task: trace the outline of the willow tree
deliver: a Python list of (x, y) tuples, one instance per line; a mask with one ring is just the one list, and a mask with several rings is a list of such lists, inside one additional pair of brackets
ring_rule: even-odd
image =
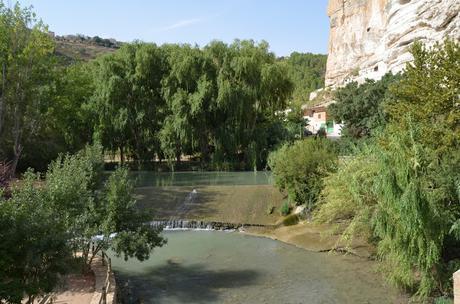
[(286, 108), (287, 100), (291, 93), (293, 86), (283, 66), (276, 63), (274, 54), (269, 51), (267, 42), (256, 44), (252, 41), (235, 41), (224, 52), (219, 44), (210, 45), (208, 51), (218, 58), (212, 59), (216, 62), (221, 62), (218, 71), (217, 82), (218, 86), (217, 109), (217, 116), (222, 119), (216, 133), (216, 144), (229, 157), (234, 157), (242, 152), (245, 162), (254, 167), (260, 159), (260, 153), (263, 148), (266, 138), (259, 136), (258, 131), (270, 121), (275, 118), (275, 113)]
[(169, 74), (163, 79), (163, 94), (167, 103), (168, 115), (162, 130), (162, 146), (176, 156), (180, 152), (188, 154), (198, 154), (202, 160), (208, 161), (211, 157), (216, 164), (224, 161), (235, 162), (242, 161), (252, 167), (258, 166), (268, 153), (265, 149), (268, 138), (272, 135), (265, 132), (273, 121), (277, 121), (276, 112), (285, 109), (287, 102), (292, 90), (292, 84), (287, 75), (286, 67), (278, 63), (273, 53), (269, 52), (267, 43), (256, 44), (252, 41), (237, 41), (229, 45), (215, 40), (203, 49), (186, 45), (167, 46), (168, 61), (170, 68)]
[(165, 135), (170, 129), (170, 136), (176, 136), (180, 143), (180, 148), (182, 152), (189, 154), (196, 152), (200, 153), (202, 160), (208, 160), (210, 152), (208, 148), (213, 125), (215, 123), (213, 115), (215, 108), (215, 101), (217, 93), (215, 82), (215, 68), (212, 63), (198, 47), (193, 47), (185, 45), (172, 48), (168, 54), (168, 60), (170, 68), (169, 74), (163, 79), (163, 93), (168, 106), (168, 111), (169, 115), (165, 125), (164, 131)]
[(388, 123), (384, 131), (371, 141), (372, 146), (356, 156), (353, 161), (341, 163), (338, 173), (326, 179), (326, 187), (322, 194), (324, 203), (319, 211), (319, 219), (323, 221), (339, 220), (345, 225), (344, 236), (365, 235), (374, 241), (378, 250), (378, 257), (383, 263), (382, 269), (389, 280), (398, 286), (415, 292), (416, 296), (426, 301), (435, 293), (447, 295), (452, 293), (452, 273), (460, 268), (460, 162), (459, 143), (460, 111), (458, 106), (460, 82), (460, 44), (447, 40), (443, 45), (436, 45), (431, 50), (416, 43), (411, 50), (415, 61), (408, 63), (399, 83), (389, 88), (394, 97), (384, 107), (388, 116)]
[(138, 160), (147, 159), (152, 159), (158, 144), (157, 138), (162, 119), (162, 110), (164, 102), (161, 93), (161, 82), (165, 68), (162, 51), (153, 44), (134, 43), (124, 45), (118, 52), (102, 57), (94, 63), (94, 74), (95, 92), (92, 105), (96, 117), (95, 128), (95, 137), (102, 142), (104, 146), (114, 152), (120, 151), (122, 163), (126, 154), (130, 153), (133, 158)]

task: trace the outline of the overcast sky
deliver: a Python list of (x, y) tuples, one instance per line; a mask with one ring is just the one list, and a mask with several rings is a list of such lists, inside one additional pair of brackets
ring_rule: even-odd
[[(287, 55), (294, 51), (326, 54), (328, 37), (329, 22), (326, 14), (327, 0), (162, 0), (131, 0), (127, 1), (115, 0), (22, 0), (21, 5), (33, 5), (36, 13), (58, 35), (79, 33), (91, 36), (97, 35), (104, 38), (114, 38), (121, 41), (131, 41), (136, 39), (159, 44), (166, 43), (190, 43), (202, 46), (215, 39), (230, 42), (236, 38), (243, 39), (265, 40), (269, 42), (271, 49), (279, 56)], [(14, 3), (13, 0), (3, 0), (7, 3)]]

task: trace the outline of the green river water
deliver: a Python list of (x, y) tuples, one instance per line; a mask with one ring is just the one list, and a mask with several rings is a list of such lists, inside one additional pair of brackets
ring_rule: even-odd
[(202, 171), (180, 172), (170, 172), (154, 173), (147, 171), (140, 171), (138, 172), (132, 172), (131, 175), (136, 181), (138, 186), (142, 187), (151, 186), (157, 187), (172, 186), (194, 186), (217, 185), (266, 185), (272, 183), (272, 179), (271, 172), (260, 171), (256, 172), (208, 172)]
[[(132, 259), (126, 262), (121, 258), (113, 257), (112, 262), (119, 286), (124, 295), (124, 303), (312, 303), (339, 303), (343, 304), (366, 303), (403, 303), (397, 292), (383, 285), (381, 276), (375, 273), (375, 263), (357, 257), (307, 251), (291, 245), (265, 238), (251, 236), (236, 232), (206, 231), (164, 231), (164, 235), (168, 240), (168, 244), (162, 248), (155, 249), (149, 260), (142, 262)], [(221, 173), (217, 172), (185, 173), (167, 173), (155, 174), (143, 172), (133, 174), (140, 187), (175, 186), (225, 185), (265, 185), (271, 183), (270, 173), (260, 172)]]

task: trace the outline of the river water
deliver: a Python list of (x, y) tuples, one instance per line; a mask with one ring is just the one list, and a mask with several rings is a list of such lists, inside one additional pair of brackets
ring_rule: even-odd
[(169, 242), (164, 248), (156, 249), (149, 260), (142, 262), (133, 259), (126, 262), (121, 258), (112, 258), (113, 268), (118, 279), (119, 286), (125, 293), (125, 303), (312, 303), (344, 303), (399, 303), (397, 292), (382, 285), (381, 277), (373, 271), (374, 264), (365, 260), (351, 256), (311, 252), (293, 246), (269, 239), (250, 236), (235, 232), (199, 231), (175, 231), (164, 233)]
[(221, 172), (215, 171), (211, 172), (203, 171), (177, 172), (170, 172), (156, 173), (148, 171), (131, 172), (131, 177), (136, 180), (138, 187), (146, 187), (150, 186), (154, 187), (177, 186), (195, 186), (218, 185), (266, 185), (272, 183), (272, 179), (271, 172), (262, 171), (254, 172)]
[[(126, 262), (120, 258), (112, 258), (113, 268), (124, 295), (124, 303), (337, 303), (343, 304), (370, 303), (398, 303), (398, 293), (394, 290), (383, 286), (382, 279), (374, 270), (375, 264), (357, 257), (311, 252), (280, 242), (265, 238), (255, 237), (236, 232), (208, 231), (164, 231), (164, 236), (169, 240), (167, 245), (154, 251), (149, 260), (142, 262), (132, 259)], [(161, 218), (184, 216), (209, 218), (217, 221), (268, 223), (274, 221), (265, 212), (277, 200), (281, 201), (283, 196), (267, 195), (271, 191), (276, 191), (270, 186), (272, 179), (270, 172), (189, 172), (167, 173), (136, 172), (131, 175), (136, 181), (139, 202), (146, 208), (153, 209), (153, 213)], [(193, 193), (197, 198), (196, 202), (187, 204), (187, 198)], [(183, 205), (190, 207), (182, 213)]]

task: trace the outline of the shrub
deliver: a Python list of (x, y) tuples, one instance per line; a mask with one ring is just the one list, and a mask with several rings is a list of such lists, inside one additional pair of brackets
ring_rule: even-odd
[(378, 257), (383, 263), (381, 268), (388, 280), (398, 286), (415, 292), (415, 296), (425, 303), (434, 293), (446, 295), (452, 292), (452, 273), (459, 268), (460, 228), (460, 177), (459, 128), (460, 114), (458, 106), (458, 92), (460, 57), (460, 44), (447, 41), (443, 46), (437, 45), (430, 51), (416, 43), (413, 48), (414, 62), (408, 65), (404, 74), (398, 85), (390, 88), (395, 99), (385, 105), (389, 119), (384, 132), (376, 136), (370, 150), (361, 152), (348, 162), (341, 164), (337, 172), (326, 179), (322, 197), (322, 205), (317, 214), (317, 220), (327, 222), (344, 222), (343, 238), (366, 235), (374, 240), (377, 246)]
[(300, 220), (297, 214), (293, 214), (289, 215), (283, 219), (283, 225), (286, 226), (290, 226), (298, 224), (299, 220)]
[(281, 215), (284, 216), (288, 215), (290, 213), (291, 209), (291, 207), (288, 201), (285, 201), (281, 207), (280, 210)]
[(454, 303), (452, 299), (444, 297), (439, 297), (434, 300), (434, 304), (452, 304)]
[(269, 165), (273, 172), (275, 184), (282, 190), (287, 192), (289, 202), (293, 204), (307, 204), (308, 210), (313, 207), (320, 192), (323, 186), (322, 178), (335, 169), (337, 161), (337, 155), (335, 151), (333, 143), (326, 139), (316, 138), (318, 139), (311, 138), (299, 141), (291, 145), (286, 145), (269, 155)]
[(343, 234), (341, 239), (350, 245), (354, 237), (360, 236), (369, 239), (372, 237), (372, 217), (375, 212), (378, 201), (374, 190), (374, 181), (379, 172), (375, 157), (372, 153), (372, 147), (367, 146), (360, 151), (356, 156), (342, 160), (336, 172), (325, 178), (324, 183), (324, 188), (321, 193), (318, 210), (315, 214), (315, 221), (322, 223), (335, 223), (337, 228)]

